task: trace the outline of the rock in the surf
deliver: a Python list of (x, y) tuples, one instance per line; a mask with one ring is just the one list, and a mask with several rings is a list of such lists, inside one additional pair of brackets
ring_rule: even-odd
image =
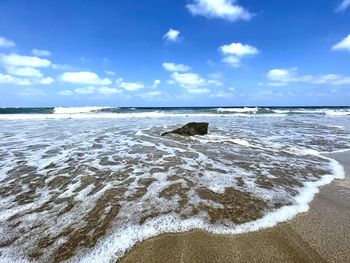
[(161, 136), (172, 134), (175, 134), (183, 136), (184, 136), (204, 135), (208, 133), (208, 129), (209, 123), (203, 122), (192, 122), (190, 123), (189, 123), (180, 128), (176, 129), (172, 131), (162, 133)]

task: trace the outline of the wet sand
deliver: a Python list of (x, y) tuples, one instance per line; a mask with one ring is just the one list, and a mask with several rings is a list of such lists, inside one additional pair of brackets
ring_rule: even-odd
[(279, 224), (275, 227), (257, 232), (237, 235), (217, 235), (198, 230), (182, 233), (161, 235), (150, 239), (137, 245), (120, 260), (121, 263), (137, 262), (168, 263), (176, 262), (183, 263), (206, 262), (210, 263), (219, 262), (350, 262), (350, 152), (328, 155), (337, 160), (344, 166), (347, 176), (345, 180), (338, 180), (322, 188), (310, 205), (310, 210), (285, 223)]

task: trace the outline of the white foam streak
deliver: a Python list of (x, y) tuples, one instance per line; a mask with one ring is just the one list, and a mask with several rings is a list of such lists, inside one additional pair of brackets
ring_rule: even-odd
[(94, 248), (84, 255), (80, 254), (68, 261), (71, 262), (113, 262), (123, 256), (125, 252), (137, 243), (158, 235), (166, 233), (184, 232), (195, 229), (200, 229), (217, 234), (237, 234), (250, 232), (272, 227), (280, 223), (291, 219), (300, 213), (309, 211), (309, 204), (318, 192), (320, 187), (330, 183), (335, 179), (343, 179), (345, 176), (344, 168), (336, 161), (326, 157), (322, 157), (329, 160), (334, 174), (329, 174), (322, 177), (319, 181), (313, 182), (307, 182), (295, 198), (295, 204), (282, 207), (274, 211), (255, 221), (242, 224), (232, 228), (213, 225), (206, 222), (199, 218), (193, 218), (184, 220), (173, 214), (164, 215), (152, 220), (148, 221), (143, 225), (135, 225), (129, 226), (121, 231), (113, 234), (102, 241)]
[(239, 113), (256, 113), (258, 110), (259, 109), (255, 107), (253, 108), (245, 107), (243, 108), (219, 108), (218, 107), (217, 112), (222, 112)]
[(150, 112), (121, 113), (76, 113), (72, 114), (72, 113), (48, 114), (6, 114), (0, 115), (0, 120), (39, 120), (62, 119), (117, 119), (138, 118), (151, 118), (174, 117), (180, 118), (187, 117), (216, 117), (219, 115), (207, 114), (206, 113), (200, 114), (194, 114), (170, 113), (150, 111)]
[(88, 113), (101, 110), (111, 108), (109, 107), (102, 107), (92, 106), (89, 106), (85, 107), (55, 107), (54, 110), (54, 114), (75, 114), (84, 113)]

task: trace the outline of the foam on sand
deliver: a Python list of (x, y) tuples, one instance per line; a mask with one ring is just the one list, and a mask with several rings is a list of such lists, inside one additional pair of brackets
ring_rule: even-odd
[(199, 218), (183, 219), (177, 215), (173, 214), (164, 215), (149, 221), (140, 226), (136, 225), (130, 226), (117, 233), (111, 235), (102, 241), (94, 248), (90, 251), (84, 252), (87, 254), (79, 254), (75, 257), (69, 260), (69, 262), (113, 262), (121, 258), (125, 253), (129, 249), (137, 243), (158, 235), (166, 233), (171, 233), (184, 232), (196, 229), (200, 229), (217, 234), (238, 234), (261, 230), (267, 228), (273, 227), (282, 222), (288, 221), (300, 213), (309, 211), (309, 204), (313, 199), (315, 195), (319, 192), (319, 188), (330, 183), (335, 179), (345, 179), (345, 173), (343, 166), (335, 160), (326, 157), (322, 157), (329, 160), (334, 174), (324, 175), (321, 179), (315, 182), (309, 182), (305, 183), (304, 187), (299, 190), (299, 194), (295, 198), (295, 204), (282, 207), (274, 211), (267, 214), (263, 217), (257, 220), (232, 227), (223, 227), (209, 224)]

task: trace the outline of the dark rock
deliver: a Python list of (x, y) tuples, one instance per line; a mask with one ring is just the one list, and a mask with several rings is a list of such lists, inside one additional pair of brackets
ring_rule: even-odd
[(208, 133), (208, 126), (209, 124), (205, 122), (191, 122), (180, 128), (176, 129), (172, 131), (162, 133), (161, 136), (172, 134), (175, 134), (185, 136), (204, 135)]

